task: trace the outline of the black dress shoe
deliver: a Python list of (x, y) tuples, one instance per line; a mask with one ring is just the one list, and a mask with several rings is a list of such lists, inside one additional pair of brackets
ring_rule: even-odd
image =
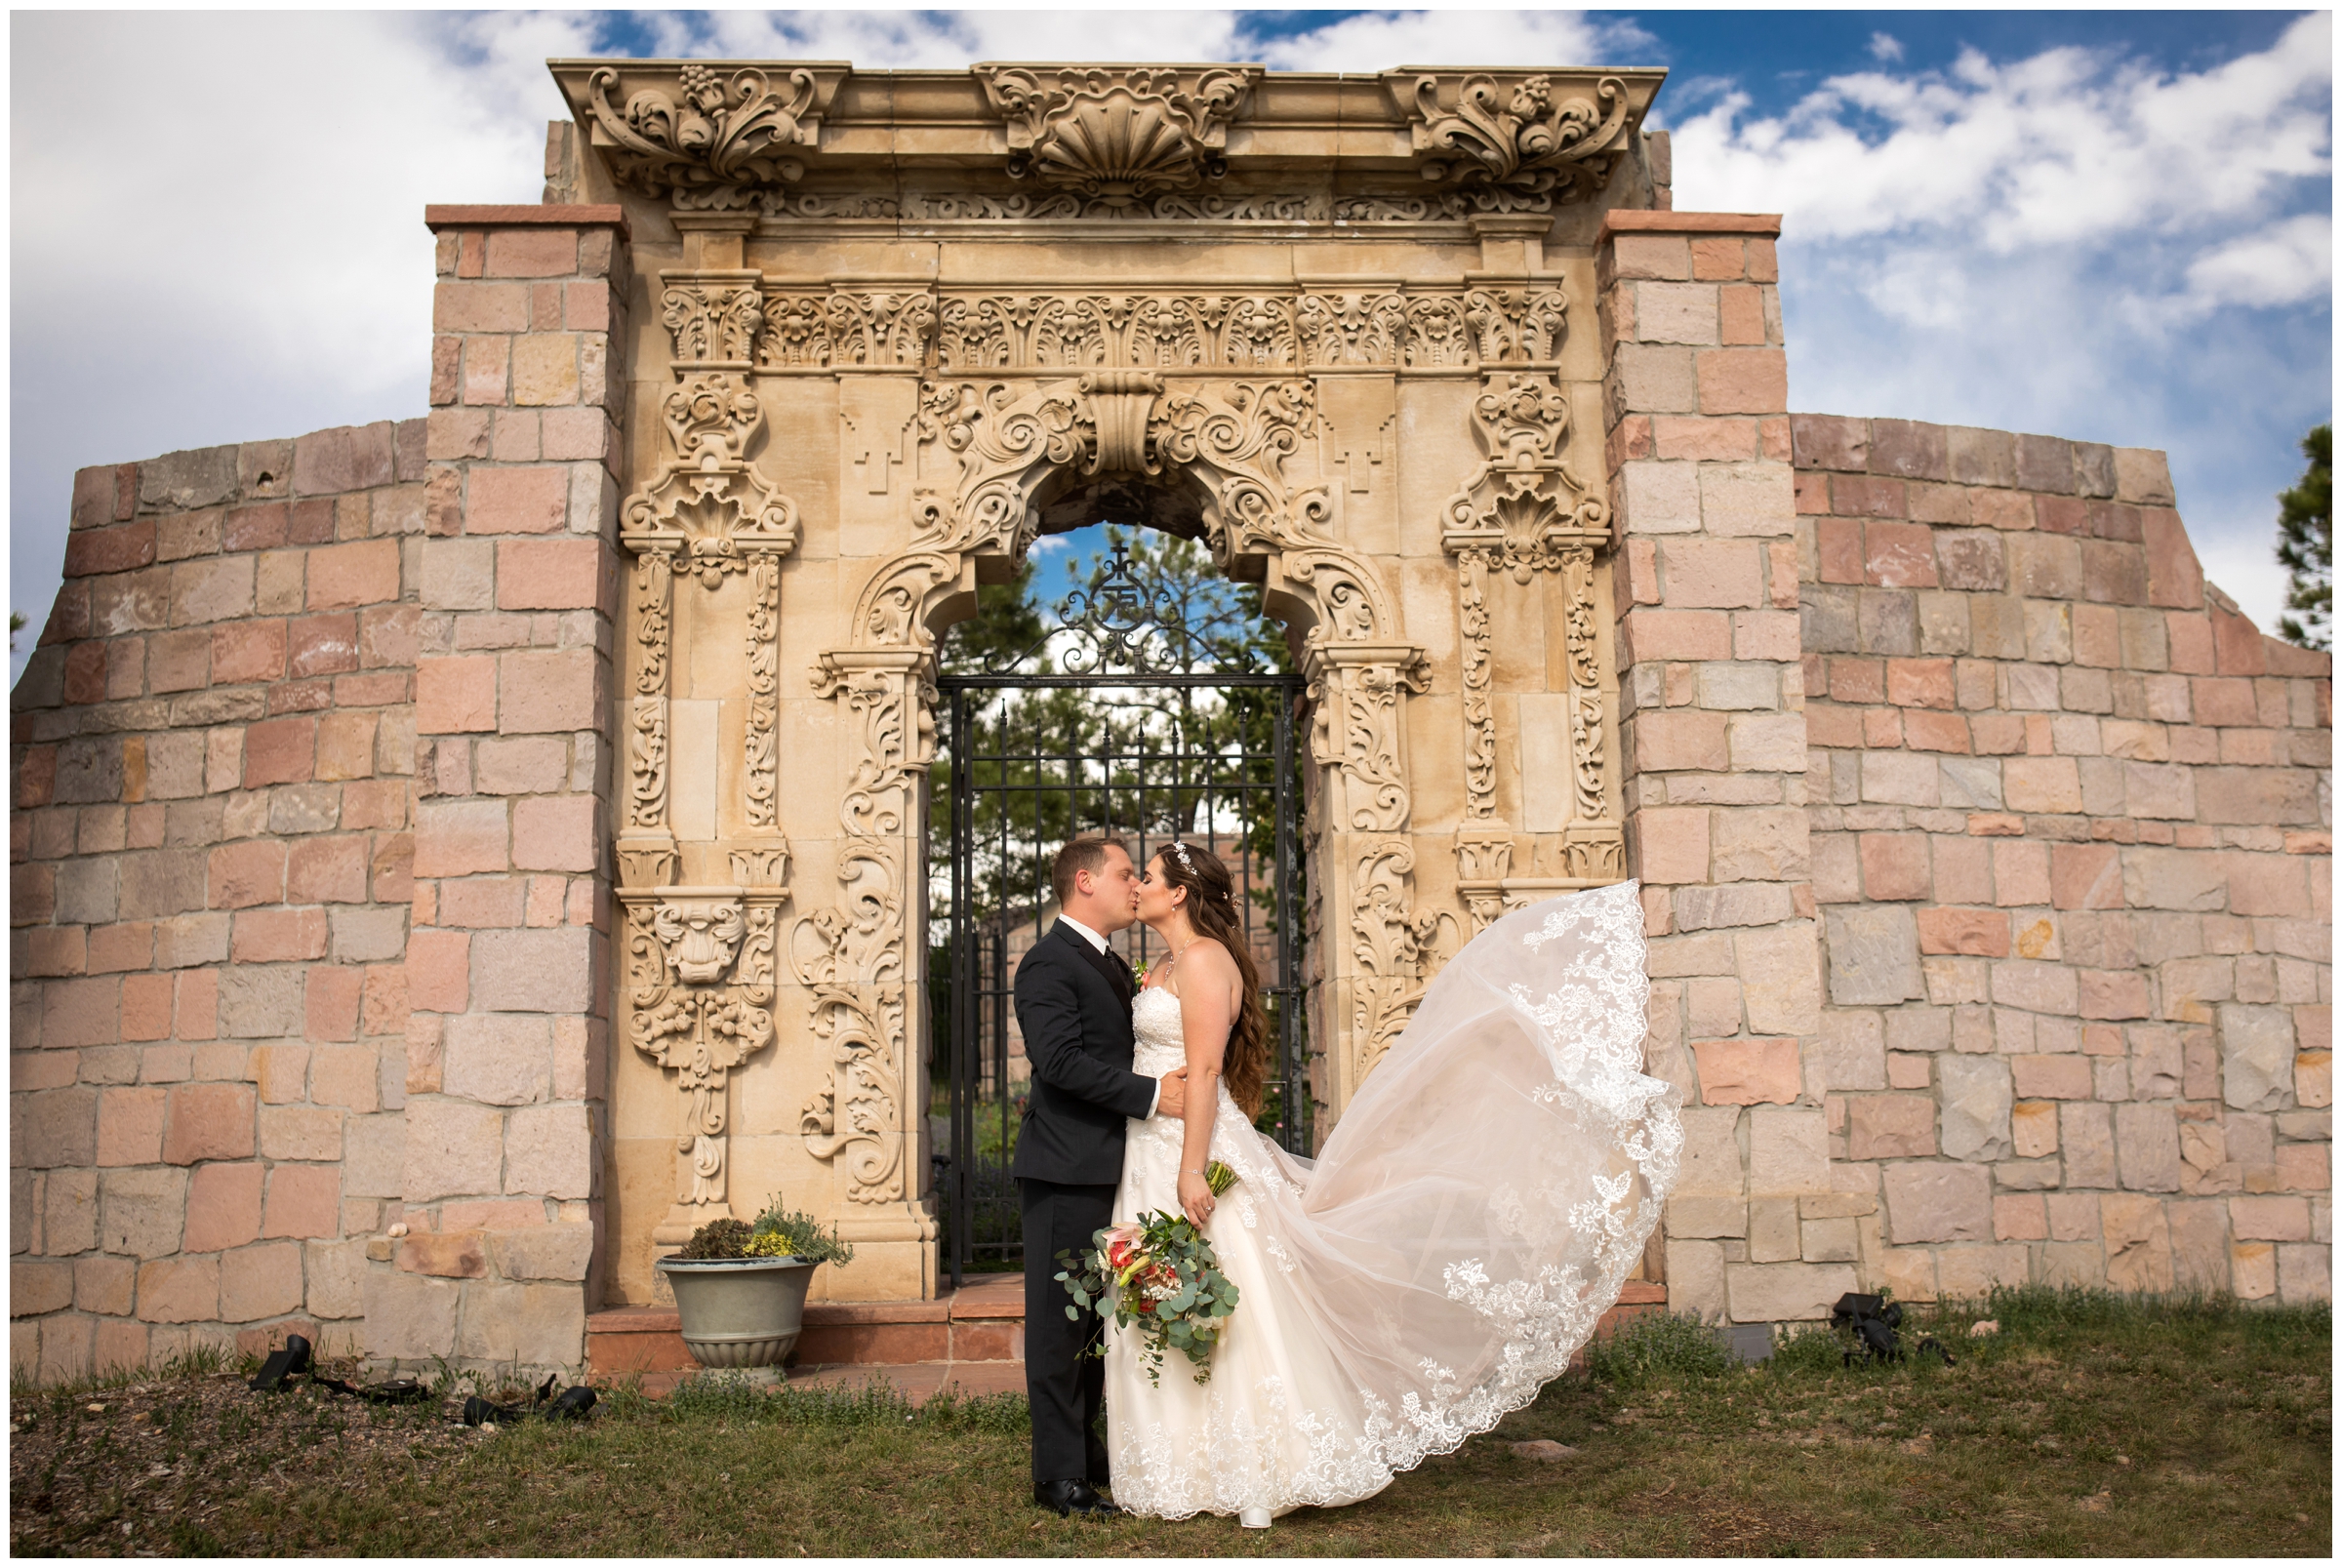
[(1037, 1505), (1054, 1509), (1061, 1517), (1076, 1513), (1098, 1516), (1113, 1516), (1123, 1512), (1114, 1504), (1099, 1495), (1086, 1479), (1069, 1478), (1034, 1483), (1034, 1498)]

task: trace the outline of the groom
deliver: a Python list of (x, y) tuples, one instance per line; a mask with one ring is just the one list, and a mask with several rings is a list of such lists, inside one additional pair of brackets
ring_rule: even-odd
[(1058, 1252), (1086, 1252), (1096, 1231), (1109, 1226), (1123, 1160), (1126, 1120), (1184, 1111), (1184, 1066), (1158, 1080), (1134, 1074), (1133, 974), (1106, 940), (1136, 920), (1139, 876), (1121, 839), (1108, 836), (1076, 838), (1057, 854), (1052, 882), (1062, 916), (1048, 935), (1023, 956), (1014, 985), (1016, 1010), (1032, 1079), (1011, 1174), (1020, 1180), (1026, 1278), (1026, 1358), (1032, 1426), (1032, 1473), (1036, 1503), (1063, 1514), (1118, 1512), (1094, 1488), (1108, 1481), (1107, 1454), (1094, 1428), (1103, 1403), (1104, 1361), (1081, 1353), (1097, 1337), (1101, 1321), (1091, 1312), (1070, 1321)]

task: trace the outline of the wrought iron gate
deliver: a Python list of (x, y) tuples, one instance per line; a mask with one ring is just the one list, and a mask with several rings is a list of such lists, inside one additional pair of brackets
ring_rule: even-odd
[[(1060, 625), (1006, 668), (938, 678), (950, 804), (949, 939), (932, 954), (933, 1080), (948, 1097), (949, 1139), (937, 1139), (946, 1254), (953, 1277), (1023, 1266), (1018, 1193), (1009, 1174), (1028, 1078), (1012, 999), (1016, 962), (1056, 919), (1049, 875), (1057, 849), (1076, 833), (1116, 832), (1130, 841), (1141, 865), (1173, 835), (1211, 849), (1230, 866), (1269, 1012), (1274, 1059), (1259, 1126), (1292, 1150), (1309, 1151), (1311, 1113), (1303, 987), (1301, 785), (1294, 729), (1305, 683), (1299, 675), (1255, 667), (1194, 668), (1178, 626), (1159, 620), (1163, 604), (1135, 575), (1119, 542), (1100, 583), (1058, 607)], [(1113, 940), (1136, 969), (1151, 960), (1151, 933), (1138, 925)]]

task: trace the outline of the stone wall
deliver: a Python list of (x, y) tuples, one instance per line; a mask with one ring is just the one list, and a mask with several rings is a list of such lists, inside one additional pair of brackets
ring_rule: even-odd
[[(1800, 417), (1794, 422), (1814, 900), (1821, 912), (1827, 986), (1820, 1042), (1797, 1075), (1739, 1075), (1735, 1092), (1754, 1101), (1822, 1101), (1830, 1118), (1831, 1218), (1751, 1205), (1745, 1233), (1716, 1219), (1670, 1226), (1676, 1246), (1767, 1258), (1857, 1257), (1864, 1278), (1918, 1300), (2030, 1280), (2301, 1299), (2327, 1293), (2330, 1240), (2330, 660), (2263, 635), (2201, 575), (2160, 453), (1898, 421)], [(1701, 1052), (1702, 1093), (1722, 1089), (1725, 1058)]]
[(143, 1362), (203, 1338), (252, 1348), (294, 1328), (332, 1344), (357, 1338), (364, 1240), (399, 1215), (405, 1055), (417, 555), (424, 524), (424, 423), (418, 420), (198, 451), (76, 475), (62, 592), (14, 695), (12, 744), (12, 1364), (52, 1380)]
[(1598, 249), (1629, 835), (1652, 938), (1651, 1066), (1685, 1093), (1685, 1164), (1664, 1229), (1671, 1307), (1744, 1322), (1819, 1317), (1841, 1291), (1884, 1285), (1915, 1301), (2032, 1280), (2304, 1298), (2327, 1291), (2330, 1236), (2330, 661), (2263, 636), (2200, 574), (2160, 453), (1896, 422), (1788, 417), (1770, 217), (1613, 212)]

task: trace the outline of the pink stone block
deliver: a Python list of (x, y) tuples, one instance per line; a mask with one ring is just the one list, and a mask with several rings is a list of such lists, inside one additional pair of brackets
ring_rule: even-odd
[(608, 567), (602, 543), (594, 538), (553, 540), (506, 539), (497, 543), (497, 605), (504, 610), (559, 610), (595, 608), (604, 602)]
[(168, 1091), (170, 1098), (161, 1158), (169, 1164), (187, 1165), (201, 1161), (250, 1158), (255, 1148), (255, 1090), (249, 1084), (223, 1082), (182, 1083)]
[(264, 1178), (263, 1167), (257, 1163), (205, 1163), (194, 1170), (189, 1181), (183, 1251), (192, 1252), (216, 1252), (244, 1245), (258, 1237), (261, 1226)]
[(97, 1142), (97, 1164), (102, 1168), (153, 1164), (160, 1160), (168, 1092), (160, 1088), (109, 1087), (100, 1092)]
[(1853, 1096), (1847, 1104), (1848, 1157), (1856, 1160), (1931, 1156), (1937, 1152), (1934, 1103), (1928, 1096), (1918, 1094)]
[(334, 1165), (277, 1165), (269, 1174), (262, 1234), (265, 1237), (331, 1237), (340, 1234), (341, 1170)]
[(1704, 808), (1645, 808), (1634, 817), (1640, 879), (1649, 884), (1701, 884), (1709, 881), (1709, 812)]
[(207, 871), (208, 907), (235, 909), (282, 902), (285, 853), (282, 842), (271, 840), (249, 840), (221, 846), (210, 853)]
[(469, 474), (464, 532), (476, 535), (558, 533), (567, 521), (568, 470), (563, 466), (500, 467), (474, 467)]
[(2053, 1055), (2017, 1055), (2009, 1058), (2016, 1096), (2028, 1100), (2090, 1100), (2093, 1093), (2093, 1079), (2089, 1061), (2080, 1055), (2061, 1053)]
[(355, 542), (312, 550), (307, 563), (307, 606), (311, 611), (353, 608), (358, 606), (395, 600), (400, 596), (400, 566), (399, 542), (395, 538)]
[(497, 721), (498, 687), (496, 660), (492, 655), (424, 659), (417, 668), (416, 729), (421, 735), (440, 735), (495, 729)]
[(1737, 1039), (1694, 1042), (1702, 1101), (1706, 1105), (1794, 1104), (1802, 1088), (1798, 1042), (1794, 1039)]

